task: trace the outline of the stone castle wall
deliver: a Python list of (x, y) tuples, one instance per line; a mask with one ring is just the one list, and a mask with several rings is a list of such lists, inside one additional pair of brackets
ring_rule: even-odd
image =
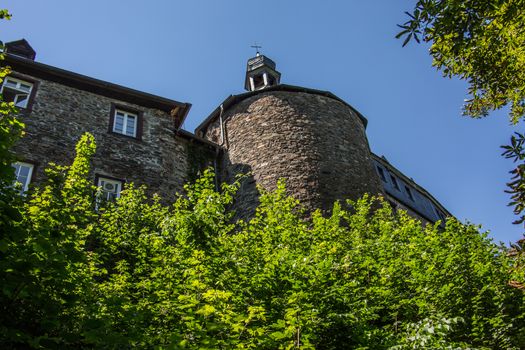
[[(274, 189), (278, 178), (286, 178), (289, 193), (302, 202), (308, 210), (316, 209), (329, 210), (335, 200), (355, 199), (366, 193), (382, 193), (382, 188), (379, 179), (374, 169), (363, 122), (351, 108), (337, 100), (324, 96), (303, 92), (270, 91), (259, 93), (240, 102), (224, 112), (223, 116), (225, 136), (223, 145), (226, 149), (222, 162), (221, 176), (227, 181), (231, 181), (236, 173), (251, 173), (251, 177), (244, 183), (239, 194), (237, 212), (242, 217), (249, 217), (257, 203), (256, 183), (269, 190)], [(219, 119), (217, 119), (204, 130), (204, 137), (218, 144), (222, 142)]]
[[(94, 182), (95, 174), (120, 179), (138, 184), (147, 184), (151, 193), (157, 192), (169, 202), (176, 192), (182, 192), (184, 183), (194, 176), (194, 172), (203, 166), (212, 163), (212, 158), (215, 154), (213, 147), (176, 134), (174, 121), (168, 113), (162, 111), (124, 102), (45, 80), (27, 77), (39, 81), (31, 111), (22, 112), (21, 120), (26, 124), (26, 135), (13, 149), (20, 156), (22, 160), (35, 164), (34, 180), (39, 183), (44, 177), (44, 169), (50, 161), (60, 164), (70, 164), (74, 156), (75, 144), (85, 131), (93, 134), (97, 143), (97, 150), (92, 163)], [(143, 113), (142, 135), (141, 140), (109, 132), (111, 103)], [(25, 76), (17, 74), (22, 80)]]

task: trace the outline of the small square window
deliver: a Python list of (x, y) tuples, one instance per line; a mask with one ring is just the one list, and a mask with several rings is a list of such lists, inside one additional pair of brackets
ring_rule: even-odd
[(102, 177), (98, 177), (97, 185), (100, 189), (99, 191), (97, 200), (108, 201), (113, 201), (120, 197), (120, 194), (122, 190), (123, 181), (119, 180), (106, 178)]
[(22, 194), (28, 190), (32, 175), (34, 166), (32, 164), (20, 162), (17, 162), (11, 165), (15, 170), (15, 182), (20, 188), (20, 194)]
[(6, 77), (3, 82), (1, 89), (1, 91), (4, 101), (9, 102), (13, 102), (16, 107), (21, 108), (27, 108), (30, 100), (31, 94), (33, 90), (33, 83), (25, 81), (11, 77)]
[(133, 138), (141, 139), (142, 133), (142, 112), (130, 109), (112, 104), (111, 106), (110, 119), (109, 132), (122, 135)]
[(136, 114), (117, 109), (116, 108), (113, 121), (113, 132), (121, 134), (132, 137), (137, 137), (137, 125), (138, 117)]

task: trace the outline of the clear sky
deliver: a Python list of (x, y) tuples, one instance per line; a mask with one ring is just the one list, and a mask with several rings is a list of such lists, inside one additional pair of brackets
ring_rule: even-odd
[(36, 61), (194, 105), (183, 128), (191, 131), (229, 95), (243, 92), (246, 62), (255, 52), (250, 46), (257, 42), (263, 46), (262, 52), (276, 62), (283, 83), (330, 91), (352, 105), (369, 120), (367, 134), (372, 150), (379, 155), (384, 155), (396, 167), (428, 190), (460, 220), (481, 224), (497, 240), (507, 243), (522, 238), (522, 227), (510, 224), (515, 218), (507, 205), (509, 196), (503, 192), (513, 163), (501, 157), (500, 145), (506, 144), (516, 127), (510, 127), (504, 110), (493, 113), (486, 119), (476, 120), (461, 116), (461, 107), (466, 94), (466, 83), (444, 78), (432, 67), (427, 46), (412, 44), (404, 48), (394, 37), (398, 31), (397, 24), (405, 21), (404, 11), (410, 10), (415, 1), (387, 0), (380, 1), (238, 0), (146, 1), (124, 0), (103, 1), (39, 0), (7, 0), (0, 5), (12, 11), (13, 20), (0, 23), (1, 38), (4, 42), (25, 38), (37, 52)]

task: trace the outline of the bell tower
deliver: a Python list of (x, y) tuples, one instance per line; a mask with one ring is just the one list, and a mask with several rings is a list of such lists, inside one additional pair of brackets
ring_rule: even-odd
[(278, 85), (280, 81), (281, 74), (275, 69), (276, 65), (274, 61), (261, 54), (257, 50), (256, 56), (248, 60), (245, 82), (245, 89), (249, 91), (254, 91), (263, 89), (271, 86)]

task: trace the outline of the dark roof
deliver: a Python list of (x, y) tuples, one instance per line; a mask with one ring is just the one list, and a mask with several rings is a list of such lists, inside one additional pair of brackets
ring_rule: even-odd
[(367, 120), (360, 112), (346, 102), (330, 92), (302, 87), (283, 84), (280, 84), (259, 90), (247, 92), (242, 94), (235, 95), (231, 95), (222, 102), (199, 126), (195, 130), (195, 134), (199, 134), (200, 131), (205, 128), (219, 116), (220, 112), (220, 107), (222, 104), (224, 111), (225, 111), (232, 106), (250, 97), (268, 92), (278, 91), (297, 92), (301, 92), (328, 97), (343, 103), (355, 112), (361, 120), (366, 129)]
[[(412, 188), (416, 190), (423, 196), (427, 198), (434, 206), (440, 210), (447, 216), (453, 216), (447, 209), (424, 188), (416, 183), (412, 178), (410, 178), (397, 169), (384, 158), (372, 153), (372, 158), (378, 163), (385, 167), (388, 171), (393, 173)], [(417, 208), (404, 198), (398, 196), (395, 191), (389, 191), (385, 189), (391, 195), (395, 198), (399, 200), (408, 207), (427, 218), (431, 221), (437, 221), (427, 215), (422, 210)]]
[(29, 59), (34, 60), (36, 56), (36, 52), (25, 39), (20, 39), (20, 40), (9, 42), (5, 44), (5, 51), (13, 55), (18, 55), (16, 56), (24, 57)]
[(158, 109), (171, 114), (175, 119), (177, 129), (182, 125), (191, 107), (191, 103), (184, 103), (128, 88), (123, 86), (100, 80), (58, 68), (7, 53), (2, 64), (8, 64), (14, 71), (30, 75), (34, 77), (56, 82), (61, 84), (100, 95), (150, 108)]
[(276, 65), (274, 61), (263, 55), (259, 55), (249, 59), (247, 63), (247, 71), (254, 70), (263, 66), (267, 66), (275, 70), (276, 69)]
[(206, 145), (211, 148), (215, 149), (219, 149), (219, 145), (211, 141), (202, 138), (190, 132), (183, 129), (179, 129), (176, 134), (181, 137), (188, 139), (192, 142), (197, 142)]

